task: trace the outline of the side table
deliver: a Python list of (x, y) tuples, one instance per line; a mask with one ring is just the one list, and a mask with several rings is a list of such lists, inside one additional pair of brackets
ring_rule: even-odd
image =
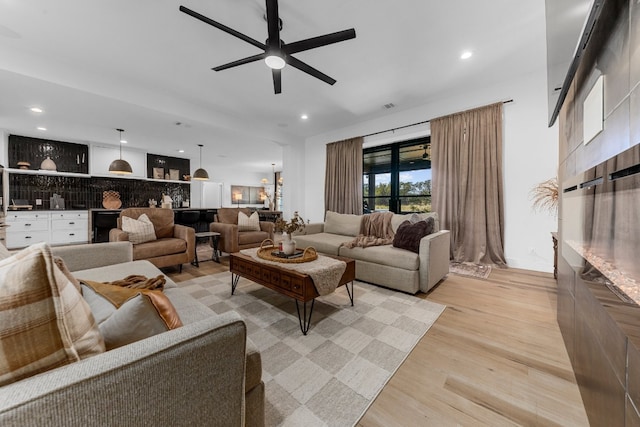
[[(213, 250), (211, 261), (215, 261), (219, 263), (220, 262), (219, 257), (218, 242), (219, 244), (220, 233), (216, 232), (207, 231), (207, 232), (195, 232), (196, 247), (199, 238), (207, 238), (207, 237), (211, 239), (211, 243)], [(197, 246), (196, 250), (195, 259), (192, 264), (197, 267), (199, 267), (199, 262), (197, 252)]]

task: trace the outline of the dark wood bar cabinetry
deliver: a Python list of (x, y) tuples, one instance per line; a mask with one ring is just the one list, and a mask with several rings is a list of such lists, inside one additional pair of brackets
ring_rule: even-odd
[[(558, 285), (557, 318), (591, 426), (640, 426), (640, 265), (638, 258), (640, 247), (640, 33), (640, 5), (634, 0), (597, 0), (594, 5), (598, 12), (593, 27), (586, 28), (587, 40), (579, 45), (575, 73), (565, 80), (566, 97), (559, 114), (559, 203), (557, 278)], [(586, 102), (592, 93), (603, 97), (594, 116), (586, 114)], [(584, 138), (584, 123), (602, 125), (602, 130)]]

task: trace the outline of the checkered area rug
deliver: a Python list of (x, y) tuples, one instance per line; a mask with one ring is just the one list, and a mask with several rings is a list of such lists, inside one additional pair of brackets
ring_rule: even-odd
[(263, 367), (263, 380), (266, 386), (266, 426), (351, 426), (355, 424), (418, 342), (443, 311), (445, 306), (409, 295), (356, 281), (355, 286), (355, 304), (352, 308), (345, 287), (340, 287), (333, 294), (316, 299), (311, 326), (307, 336), (303, 335), (300, 329), (294, 300), (242, 278), (239, 283), (234, 296), (230, 295), (231, 274), (227, 272), (193, 279), (177, 284), (218, 314), (233, 310), (240, 314), (246, 323), (249, 336), (261, 351)]

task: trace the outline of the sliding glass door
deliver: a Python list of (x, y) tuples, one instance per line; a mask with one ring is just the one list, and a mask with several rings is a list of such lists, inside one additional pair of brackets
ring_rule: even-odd
[(368, 148), (363, 151), (363, 204), (366, 212), (379, 211), (391, 211), (397, 213), (426, 212), (431, 211), (431, 168), (430, 141), (429, 137), (382, 146)]

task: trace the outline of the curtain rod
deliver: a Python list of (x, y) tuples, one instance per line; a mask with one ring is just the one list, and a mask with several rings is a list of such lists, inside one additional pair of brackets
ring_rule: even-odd
[[(396, 130), (402, 129), (419, 125), (428, 123), (431, 121), (429, 120), (419, 122), (415, 123), (401, 126), (385, 130), (372, 133), (361, 136), (364, 138), (388, 132), (392, 132)], [(510, 103), (513, 102), (513, 99), (509, 99), (502, 102), (504, 104)], [(452, 113), (455, 114), (457, 113)]]

